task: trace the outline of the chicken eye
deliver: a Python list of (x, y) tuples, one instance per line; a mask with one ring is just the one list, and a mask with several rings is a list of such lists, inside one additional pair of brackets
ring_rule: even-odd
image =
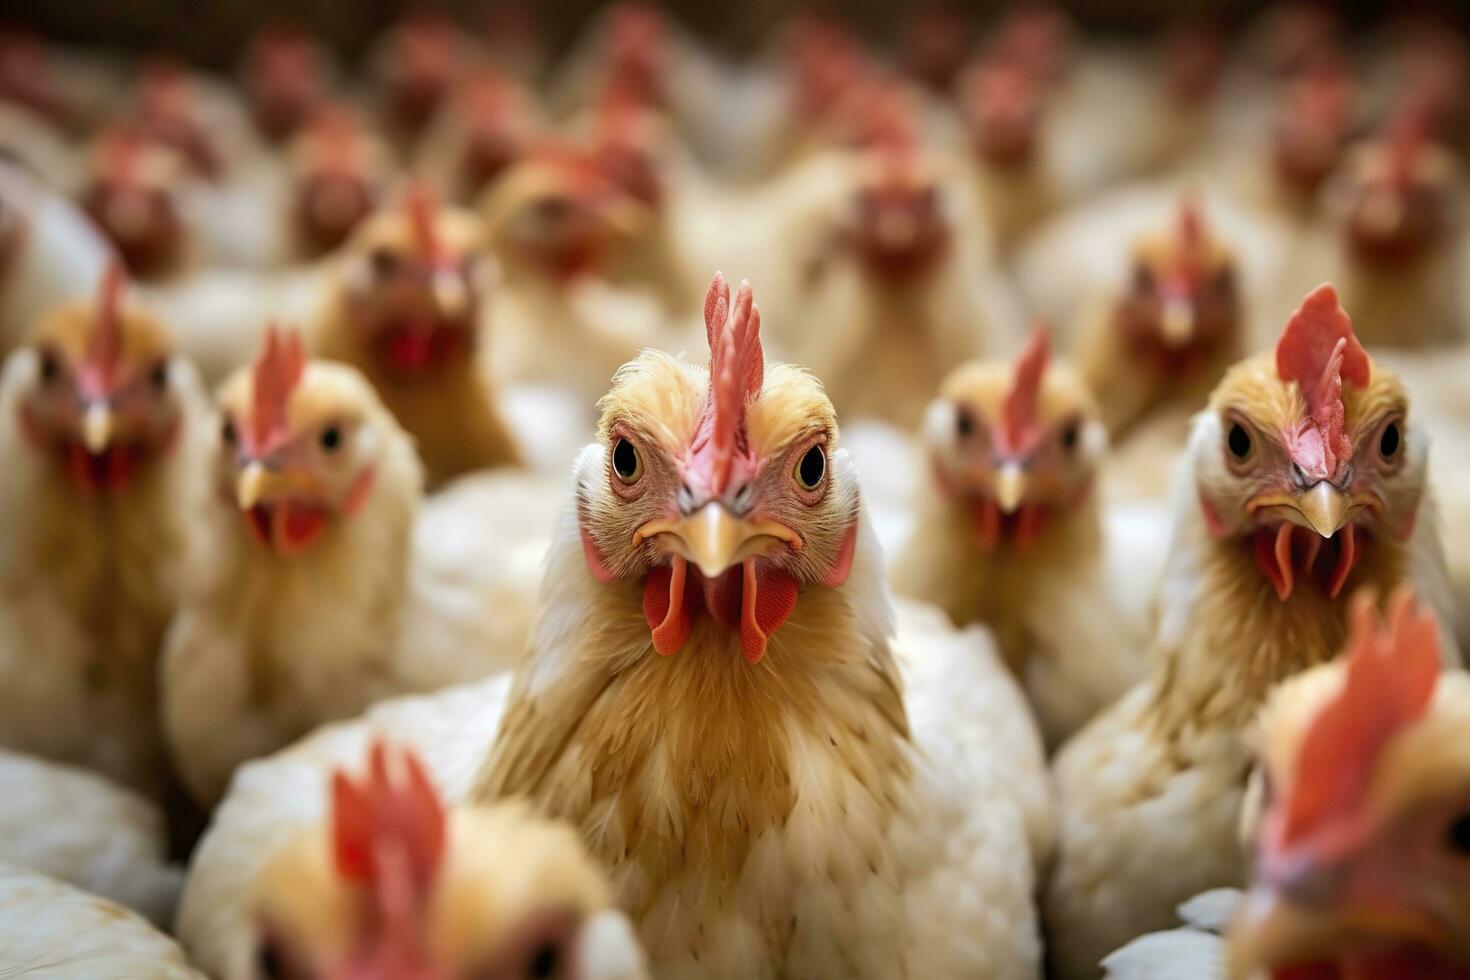
[(637, 482), (643, 474), (643, 466), (640, 455), (632, 443), (627, 438), (619, 438), (613, 449), (612, 462), (614, 473), (623, 484), (632, 484)]
[(1232, 456), (1238, 461), (1247, 459), (1253, 448), (1251, 436), (1241, 424), (1233, 423), (1228, 434), (1227, 443)]
[(1379, 449), (1380, 455), (1386, 460), (1393, 459), (1400, 451), (1402, 444), (1400, 429), (1396, 422), (1391, 422), (1384, 429), (1381, 435)]
[(264, 943), (259, 948), (256, 958), (256, 973), (263, 980), (285, 980), (287, 975), (284, 960), (280, 953), (272, 943)]
[(962, 439), (967, 439), (974, 433), (975, 427), (974, 417), (968, 408), (961, 406), (956, 412), (956, 419), (955, 423), (957, 435)]
[(559, 956), (557, 948), (554, 944), (546, 944), (535, 951), (527, 963), (525, 976), (530, 980), (549, 980), (559, 974)]
[(1470, 811), (1459, 815), (1451, 823), (1447, 830), (1446, 842), (1448, 847), (1457, 854), (1463, 857), (1470, 857)]
[(1080, 423), (1075, 420), (1071, 420), (1063, 429), (1060, 437), (1062, 446), (1069, 452), (1075, 450), (1080, 441)]
[(224, 443), (232, 446), (236, 444), (238, 438), (238, 434), (235, 426), (232, 420), (227, 418), (223, 422), (221, 428), (221, 437)]
[(382, 279), (388, 278), (398, 271), (399, 264), (397, 255), (389, 249), (383, 248), (377, 248), (372, 251), (369, 256), (372, 272), (375, 278)]
[(343, 438), (340, 428), (336, 426), (330, 426), (320, 434), (319, 441), (322, 448), (329, 453), (334, 452), (339, 449), (342, 444)]
[(821, 445), (814, 445), (805, 452), (799, 461), (795, 473), (798, 484), (805, 490), (814, 490), (818, 488), (826, 473), (826, 459), (824, 450)]
[(149, 383), (155, 392), (162, 392), (166, 386), (168, 379), (168, 369), (167, 362), (160, 361), (151, 368), (149, 375)]
[(1146, 264), (1138, 263), (1133, 266), (1132, 278), (1133, 289), (1137, 292), (1151, 292), (1154, 288), (1154, 276), (1152, 271)]
[(56, 355), (51, 350), (43, 350), (40, 355), (40, 376), (42, 381), (49, 384), (57, 379), (60, 374), (60, 366)]

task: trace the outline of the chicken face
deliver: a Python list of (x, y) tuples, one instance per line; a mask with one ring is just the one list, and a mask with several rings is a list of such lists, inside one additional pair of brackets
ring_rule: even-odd
[(470, 357), (478, 342), (478, 309), (487, 274), (480, 223), (467, 213), (437, 209), (426, 187), (411, 187), (400, 206), (380, 213), (361, 228), (342, 260), (344, 297), (351, 328), (373, 352), (378, 366), (399, 380), (429, 379), (445, 364)]
[(1131, 278), (1114, 310), (1114, 325), (1129, 348), (1154, 370), (1171, 375), (1187, 370), (1231, 342), (1241, 332), (1241, 306), (1234, 261), (1227, 248), (1210, 236), (1196, 204), (1188, 199), (1181, 204), (1175, 226), (1165, 234), (1146, 237), (1135, 246)]
[(159, 60), (149, 64), (143, 69), (138, 86), (138, 122), (149, 136), (173, 148), (197, 175), (211, 179), (218, 177), (225, 166), (221, 152), (204, 121), (205, 114), (182, 66), (171, 61)]
[(172, 150), (132, 127), (117, 127), (103, 134), (92, 155), (90, 178), (80, 203), (121, 254), (130, 273), (144, 278), (166, 273), (180, 262), (185, 247), (185, 232), (174, 188), (183, 176), (183, 162)]
[(963, 105), (971, 142), (977, 154), (987, 163), (1002, 168), (1017, 167), (1029, 163), (1036, 155), (1042, 112), (1040, 89), (1022, 66), (1011, 62), (992, 60), (981, 63), (970, 71), (965, 80)]
[(467, 81), (457, 94), (458, 118), (466, 129), (464, 146), (459, 164), (460, 179), (464, 187), (475, 194), (497, 181), (525, 151), (533, 131), (533, 111), (526, 94), (497, 72), (486, 71)]
[(340, 771), (333, 775), (329, 824), (294, 838), (267, 859), (253, 897), (256, 939), (254, 975), (261, 980), (588, 980), (639, 975), (641, 956), (625, 919), (609, 908), (609, 888), (571, 829), (535, 818), (519, 802), (447, 814), (420, 761), (409, 751), (394, 759), (380, 742), (372, 747), (367, 775), (356, 781)]
[(451, 90), (463, 68), (461, 43), (454, 24), (441, 14), (419, 10), (409, 15), (393, 29), (388, 38), (382, 61), (379, 67), (388, 116), (393, 125), (412, 136), (418, 134), (429, 121)]
[(950, 246), (953, 230), (943, 190), (923, 160), (910, 150), (881, 148), (865, 154), (851, 205), (845, 237), (867, 271), (881, 280), (898, 283), (910, 283), (934, 271)]
[(268, 331), (265, 349), (252, 368), (237, 373), (221, 390), (219, 401), (222, 415), (218, 475), (221, 496), (237, 504), (254, 539), (286, 557), (309, 549), (335, 523), (357, 513), (372, 492), (378, 461), (384, 450), (383, 409), (366, 383), (355, 373), (335, 365), (319, 363), (308, 365), (299, 335)]
[(999, 362), (976, 362), (955, 370), (926, 414), (925, 434), (935, 478), (942, 495), (971, 514), (979, 543), (986, 552), (1004, 545), (1024, 551), (1049, 525), (1080, 507), (1091, 492), (1096, 465), (1106, 446), (1106, 435), (1094, 400), (1079, 377), (1065, 367), (1050, 365), (1049, 340), (1044, 330), (1038, 329), (1015, 368)]
[(318, 44), (306, 34), (288, 27), (281, 26), (264, 30), (253, 39), (246, 54), (243, 75), (243, 85), (255, 125), (269, 140), (280, 141), (289, 138), (306, 124), (326, 100), (328, 87), (326, 55)]
[(1207, 528), (1217, 539), (1238, 538), (1247, 545), (1281, 600), (1289, 599), (1299, 578), (1310, 579), (1325, 596), (1338, 597), (1375, 540), (1405, 540), (1412, 532), (1424, 484), (1428, 445), (1409, 425), (1407, 396), (1398, 378), (1373, 366), (1357, 340), (1330, 284), (1313, 291), (1289, 321), (1273, 356), (1254, 357), (1234, 367), (1214, 392), (1208, 410), (1201, 415), (1190, 447)]
[(30, 446), (55, 457), (72, 483), (88, 495), (125, 491), (142, 468), (173, 449), (182, 423), (182, 405), (173, 372), (171, 340), (160, 324), (145, 312), (124, 303), (122, 271), (114, 265), (105, 275), (97, 302), (66, 304), (41, 320), (33, 335), (19, 409), (22, 427)]
[(647, 227), (648, 212), (614, 181), (603, 162), (576, 146), (547, 142), (535, 146), (487, 195), (483, 211), (498, 250), (508, 259), (527, 266), (562, 284), (596, 270), (619, 243), (638, 239)]
[(1447, 151), (1425, 140), (1422, 120), (1413, 117), (1400, 120), (1387, 139), (1364, 148), (1351, 163), (1349, 185), (1343, 194), (1347, 200), (1345, 230), (1350, 251), (1360, 260), (1383, 268), (1398, 268), (1421, 257), (1448, 237), (1453, 206), (1451, 188), (1456, 179), (1456, 167)]
[(743, 284), (732, 306), (724, 279), (717, 275), (706, 298), (705, 317), (711, 350), (710, 374), (651, 351), (623, 368), (602, 404), (601, 445), (579, 461), (578, 520), (588, 566), (599, 581), (630, 580), (643, 582), (642, 604), (655, 651), (666, 656), (681, 650), (702, 613), (739, 637), (743, 655), (754, 664), (763, 657), (768, 637), (792, 614), (804, 586), (843, 584), (850, 570), (857, 535), (858, 491), (845, 455), (836, 453), (836, 415), (817, 381), (787, 365), (766, 370), (759, 338), (759, 317), (748, 286)]
[(1348, 133), (1351, 103), (1350, 78), (1344, 67), (1334, 62), (1324, 64), (1287, 84), (1284, 102), (1273, 128), (1273, 160), (1276, 172), (1284, 183), (1306, 195), (1314, 195), (1338, 165)]
[(339, 247), (374, 210), (385, 182), (387, 165), (382, 150), (347, 109), (330, 107), (317, 114), (292, 149), (295, 168), (294, 223), (310, 254), (324, 254)]
[(1392, 980), (1411, 977), (1427, 980), (1464, 980), (1470, 976), (1470, 724), (1470, 687), (1462, 676), (1442, 675), (1437, 626), (1432, 615), (1415, 611), (1406, 591), (1391, 599), (1387, 623), (1381, 629), (1368, 598), (1356, 599), (1346, 660), (1303, 676), (1274, 695), (1261, 722), (1268, 785), (1272, 788), (1258, 838), (1253, 884), (1231, 933), (1231, 957), (1237, 977), (1264, 971), (1275, 980)]

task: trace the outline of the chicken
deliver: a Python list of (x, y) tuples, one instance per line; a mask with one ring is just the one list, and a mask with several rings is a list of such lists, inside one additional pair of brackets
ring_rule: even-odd
[(0, 743), (20, 751), (94, 768), (121, 783), (156, 794), (163, 790), (163, 754), (155, 720), (157, 658), (178, 591), (187, 532), (202, 508), (201, 438), (208, 409), (204, 393), (188, 364), (173, 352), (167, 331), (157, 319), (123, 296), (123, 277), (115, 265), (105, 277), (97, 300), (65, 302), (36, 323), (28, 345), (11, 356), (0, 379), (0, 453), (8, 472), (0, 497), (0, 687), (7, 695), (0, 717)]
[[(515, 538), (507, 520), (488, 535), (461, 519), (458, 537), (479, 553), (455, 562), (440, 521), (420, 520), (422, 472), (410, 440), (359, 373), (345, 365), (306, 361), (299, 336), (271, 331), (258, 361), (229, 380), (219, 394), (221, 415), (211, 466), (218, 498), (201, 533), (193, 583), (168, 634), (162, 671), (164, 724), (179, 774), (191, 794), (206, 806), (219, 798), (239, 763), (278, 749), (325, 721), (351, 716), (384, 696), (441, 687), (483, 676), (518, 661), (533, 610), (527, 562), (510, 553)], [(535, 486), (522, 481), (518, 492), (535, 495)]]
[(434, 118), (420, 145), (418, 171), (445, 192), (450, 201), (471, 205), (518, 160), (545, 125), (532, 92), (497, 70), (482, 70), (464, 79)]
[[(436, 787), (432, 753), (394, 752), (362, 722), (319, 733), (288, 752), (250, 767), (242, 777), (246, 789), (262, 789), (266, 772), (300, 786), (289, 808), (273, 814), (266, 825), (243, 826), (237, 819), (247, 795), (232, 798), (203, 849), (179, 928), (192, 955), (221, 980), (250, 980), (263, 975), (318, 980), (347, 975), (446, 978), (574, 976), (588, 980), (640, 980), (648, 975), (627, 919), (611, 907), (607, 881), (570, 828), (533, 816), (524, 804), (509, 802), (489, 807), (446, 805)], [(345, 767), (366, 753), (369, 769), (359, 780), (347, 775)], [(323, 765), (337, 763), (328, 786)]]
[(900, 554), (892, 576), (897, 591), (938, 605), (958, 624), (983, 623), (993, 631), (1005, 662), (1022, 680), (1048, 744), (1056, 746), (1141, 678), (1146, 635), (1144, 623), (1129, 619), (1122, 591), (1149, 592), (1158, 575), (1135, 560), (1129, 580), (1111, 580), (1105, 551), (1131, 547), (1136, 543), (1106, 540), (1095, 469), (1108, 444), (1095, 399), (1066, 365), (1051, 364), (1047, 333), (1039, 328), (1014, 370), (1004, 362), (984, 361), (962, 365), (948, 377), (927, 414), (924, 435), (932, 478), (926, 490), (913, 535)]
[(112, 252), (91, 223), (67, 199), (45, 190), (31, 175), (0, 159), (0, 353), (7, 353), (19, 344), (38, 317), (64, 300), (93, 293)]
[(51, 980), (95, 980), (99, 977), (147, 977), (151, 980), (205, 980), (204, 975), (192, 968), (175, 942), (139, 917), (111, 901), (92, 895), (37, 872), (0, 865), (0, 973), (12, 977), (43, 976)]
[(395, 140), (406, 150), (413, 146), (449, 95), (467, 67), (471, 54), (466, 38), (445, 14), (427, 9), (411, 10), (391, 27), (371, 54), (371, 70), (379, 89), (378, 97), (385, 124)]
[[(622, 370), (603, 404), (599, 440), (578, 458), (574, 495), (547, 560), (539, 625), (471, 798), (482, 801), (526, 795), (545, 812), (573, 823), (610, 873), (617, 902), (634, 920), (655, 972), (662, 976), (1038, 976), (1040, 948), (1030, 895), (1049, 840), (1047, 789), (1039, 777), (1040, 744), (1020, 699), (983, 632), (956, 632), (928, 607), (900, 606), (896, 638), (873, 539), (862, 518), (851, 463), (838, 448), (835, 416), (817, 381), (798, 368), (765, 364), (749, 286), (733, 299), (718, 274), (705, 303), (711, 371), (648, 351)], [(1006, 744), (1004, 761), (986, 748)]]
[(828, 217), (827, 236), (803, 262), (806, 282), (788, 318), (786, 343), (795, 358), (821, 377), (836, 407), (848, 418), (875, 416), (909, 428), (916, 427), (933, 392), (954, 364), (977, 355), (1007, 351), (1021, 334), (1021, 318), (1014, 299), (1001, 279), (987, 269), (985, 248), (963, 180), (944, 159), (922, 153), (907, 137), (860, 153), (843, 167), (844, 193), (837, 213)]
[(88, 176), (78, 201), (119, 254), (131, 275), (148, 281), (178, 276), (201, 262), (197, 242), (191, 237), (180, 185), (187, 173), (187, 164), (174, 149), (153, 138), (134, 124), (119, 124), (106, 129), (94, 142)]
[(1464, 278), (1465, 257), (1459, 215), (1465, 205), (1463, 180), (1456, 160), (1447, 148), (1426, 138), (1421, 113), (1407, 109), (1391, 120), (1386, 136), (1362, 146), (1347, 159), (1345, 176), (1334, 191), (1339, 212), (1338, 240), (1324, 266), (1341, 286), (1345, 302), (1351, 303), (1364, 338), (1378, 345), (1410, 348), (1457, 343), (1467, 337), (1466, 318), (1469, 309)]
[(153, 802), (86, 771), (0, 750), (0, 788), (9, 804), (0, 815), (0, 862), (41, 872), (127, 906), (162, 927), (171, 923), (183, 881), (183, 871), (167, 862), (164, 815)]
[(355, 366), (374, 384), (380, 398), (414, 439), (431, 487), (473, 470), (516, 463), (519, 453), (497, 406), (494, 390), (480, 355), (486, 291), (493, 273), (481, 224), (470, 212), (437, 208), (427, 187), (417, 184), (408, 190), (399, 205), (382, 211), (362, 227), (336, 262), (337, 278), (312, 329), (311, 345), (318, 355)]
[(279, 144), (287, 141), (301, 131), (327, 103), (331, 84), (330, 57), (318, 42), (300, 30), (284, 25), (275, 25), (261, 30), (250, 39), (241, 67), (240, 80), (255, 128), (268, 141)]
[(1295, 977), (1462, 977), (1470, 967), (1458, 866), (1466, 849), (1463, 792), (1470, 770), (1461, 746), (1470, 720), (1470, 686), (1461, 672), (1441, 673), (1436, 624), (1399, 592), (1381, 626), (1367, 596), (1357, 597), (1350, 638), (1342, 658), (1292, 679), (1273, 691), (1254, 734), (1264, 784), (1272, 787), (1261, 811), (1249, 803), (1244, 822), (1253, 839), (1254, 869), (1249, 893), (1224, 888), (1195, 898), (1181, 908), (1187, 927), (1142, 937), (1107, 958), (1108, 977), (1114, 980)]
[(1198, 202), (1188, 196), (1181, 201), (1171, 226), (1139, 238), (1132, 247), (1131, 275), (1107, 295), (1099, 297), (1080, 313), (1075, 333), (1080, 374), (1102, 402), (1102, 416), (1108, 431), (1119, 441), (1149, 415), (1170, 414), (1180, 423), (1177, 444), (1183, 444), (1183, 421), (1201, 407), (1227, 367), (1243, 356), (1248, 302), (1232, 246), (1211, 230)]
[[(1042, 902), (1057, 978), (1095, 977), (1102, 957), (1139, 934), (1169, 926), (1175, 905), (1208, 888), (1242, 885), (1247, 868), (1234, 836), (1250, 761), (1240, 735), (1274, 684), (1337, 653), (1346, 632), (1345, 593), (1363, 585), (1383, 590), (1408, 582), (1448, 624), (1448, 586), (1432, 497), (1426, 492), (1427, 441), (1399, 378), (1371, 362), (1330, 284), (1310, 293), (1286, 325), (1274, 352), (1248, 358), (1229, 371), (1196, 421), (1176, 489), (1174, 538), (1164, 576), (1150, 676), (1080, 732), (1058, 755), (1054, 769), (1060, 817), (1060, 854)], [(1446, 659), (1459, 660), (1452, 640), (1446, 641)]]
[(369, 132), (359, 118), (346, 107), (328, 104), (306, 122), (288, 149), (288, 183), (282, 225), (267, 264), (277, 265), (312, 260), (338, 250), (384, 200), (394, 171), (388, 147)]
[(641, 229), (642, 208), (632, 202), (592, 153), (571, 143), (539, 141), (486, 195), (480, 207), (503, 277), (490, 302), (489, 317), (494, 326), (488, 345), (488, 361), (498, 380), (556, 386), (571, 391), (589, 410), (618, 367), (640, 348), (657, 342), (663, 331), (663, 312), (656, 298), (632, 294), (607, 286), (604, 274), (608, 260)]

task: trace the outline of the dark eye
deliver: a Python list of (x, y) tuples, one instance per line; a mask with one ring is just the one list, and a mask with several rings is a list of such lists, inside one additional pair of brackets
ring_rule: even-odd
[(398, 256), (393, 252), (385, 248), (378, 248), (371, 252), (369, 258), (373, 274), (377, 279), (388, 278), (397, 272), (399, 265)]
[(1400, 430), (1397, 423), (1393, 422), (1385, 427), (1380, 438), (1380, 455), (1386, 459), (1392, 459), (1400, 450), (1402, 443)]
[(1140, 263), (1134, 265), (1132, 274), (1133, 286), (1134, 290), (1140, 292), (1151, 291), (1154, 287), (1154, 278), (1152, 270), (1146, 265)]
[(1252, 440), (1249, 434), (1242, 425), (1236, 423), (1231, 426), (1228, 436), (1228, 446), (1231, 453), (1237, 460), (1243, 460), (1248, 457), (1252, 449)]
[(222, 424), (221, 429), (221, 439), (228, 445), (233, 445), (237, 442), (238, 434), (235, 425), (231, 419), (225, 419)]
[(820, 486), (826, 470), (826, 459), (824, 450), (821, 445), (814, 445), (804, 453), (799, 462), (796, 471), (796, 478), (801, 487), (807, 490), (813, 490)]
[(967, 439), (973, 434), (975, 427), (974, 419), (969, 409), (961, 406), (956, 413), (956, 432), (961, 439)]
[(642, 477), (643, 469), (640, 455), (631, 442), (625, 438), (619, 438), (613, 449), (612, 458), (612, 463), (614, 471), (619, 480), (626, 484), (633, 484)]
[(1074, 419), (1066, 425), (1061, 433), (1061, 443), (1064, 448), (1069, 451), (1074, 450), (1077, 446), (1080, 440), (1080, 423)]
[(536, 951), (527, 963), (526, 972), (526, 977), (532, 980), (548, 980), (558, 974), (559, 956), (556, 946), (551, 944), (547, 944)]
[(342, 445), (342, 434), (340, 429), (336, 426), (331, 426), (326, 429), (320, 434), (319, 441), (322, 448), (328, 452), (334, 452)]
[(149, 374), (149, 383), (155, 391), (162, 391), (166, 386), (168, 379), (168, 369), (167, 362), (161, 361), (153, 366)]
[(265, 943), (259, 948), (256, 959), (256, 971), (261, 980), (285, 980), (287, 975), (283, 958), (273, 944)]
[(53, 352), (47, 350), (40, 353), (40, 375), (43, 382), (49, 383), (57, 379), (60, 374), (60, 367), (57, 357)]
[(1458, 854), (1462, 856), (1470, 857), (1470, 811), (1458, 816), (1450, 825), (1447, 832), (1447, 845)]

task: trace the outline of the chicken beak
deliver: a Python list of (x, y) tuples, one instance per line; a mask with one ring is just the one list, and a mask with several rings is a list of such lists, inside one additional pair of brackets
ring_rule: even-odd
[(1172, 349), (1182, 349), (1190, 343), (1194, 335), (1195, 327), (1195, 311), (1192, 303), (1186, 296), (1169, 296), (1164, 299), (1160, 321), (1160, 336), (1165, 346)]
[(465, 313), (469, 305), (469, 296), (464, 279), (453, 269), (439, 269), (432, 274), (431, 289), (434, 302), (441, 315), (446, 319), (457, 319)]
[(1324, 481), (1320, 481), (1296, 501), (1296, 507), (1312, 528), (1324, 538), (1330, 538), (1344, 525), (1352, 505), (1351, 496)]
[(89, 453), (96, 455), (104, 451), (110, 443), (114, 426), (114, 418), (111, 410), (104, 402), (93, 402), (86, 407), (83, 418), (82, 431), (83, 443)]
[(712, 501), (680, 520), (650, 522), (638, 530), (638, 539), (646, 539), (663, 533), (678, 541), (678, 550), (708, 578), (716, 577), (745, 559), (765, 552), (773, 543), (784, 543), (798, 551), (802, 543), (799, 535), (784, 525), (772, 520), (749, 520), (735, 516), (722, 504)]
[(1006, 462), (1000, 467), (995, 480), (994, 489), (997, 505), (1003, 514), (1013, 514), (1018, 510), (1025, 496), (1026, 484), (1026, 476), (1020, 464), (1013, 462)]
[(270, 474), (260, 461), (251, 461), (240, 473), (237, 479), (237, 504), (240, 510), (245, 511), (251, 510), (266, 497), (271, 481)]

